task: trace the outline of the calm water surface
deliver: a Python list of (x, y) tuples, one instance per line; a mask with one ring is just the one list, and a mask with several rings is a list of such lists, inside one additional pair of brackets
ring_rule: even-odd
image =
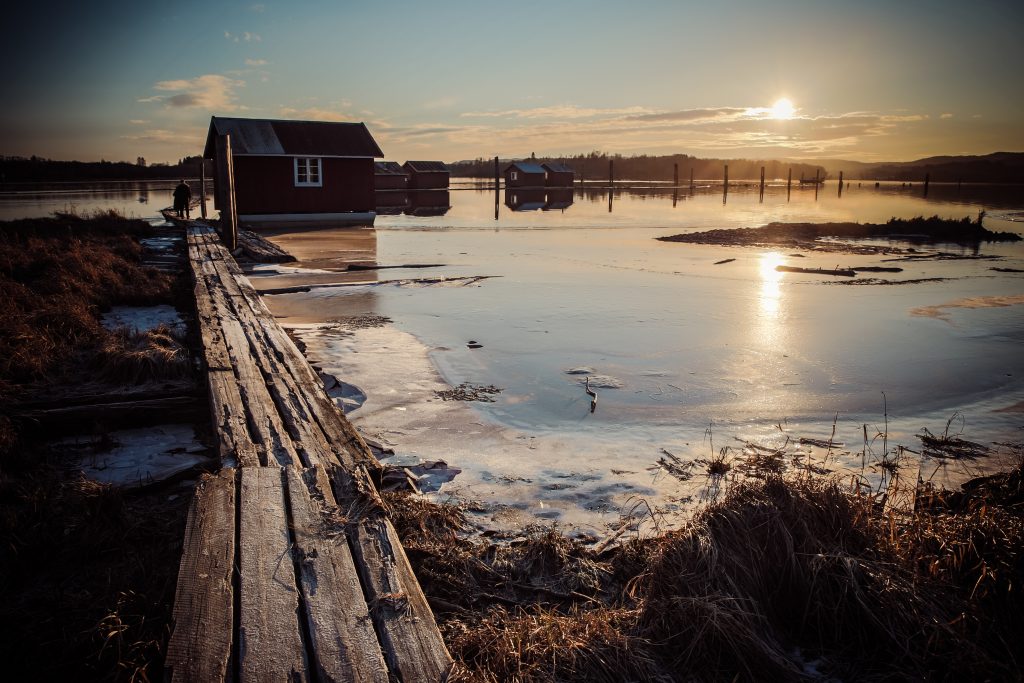
[[(484, 418), (533, 434), (579, 434), (625, 445), (648, 465), (656, 448), (697, 442), (709, 424), (729, 436), (768, 437), (781, 425), (805, 435), (828, 434), (835, 419), (840, 439), (858, 443), (864, 423), (883, 427), (908, 446), (922, 427), (941, 432), (950, 416), (961, 414), (967, 437), (981, 440), (1020, 439), (1024, 419), (1024, 276), (990, 268), (1024, 268), (1023, 243), (982, 244), (979, 251), (1002, 259), (888, 263), (883, 257), (708, 246), (658, 242), (658, 236), (714, 227), (753, 227), (773, 221), (884, 221), (893, 216), (975, 217), (984, 209), (989, 229), (1023, 232), (1021, 191), (933, 185), (926, 200), (920, 188), (853, 182), (839, 197), (834, 184), (819, 191), (770, 186), (762, 201), (755, 186), (732, 186), (724, 203), (720, 185), (674, 195), (671, 190), (576, 190), (571, 206), (557, 210), (511, 211), (512, 198), (456, 182), (450, 195), (451, 208), (442, 216), (379, 216), (374, 227), (281, 233), (272, 237), (300, 257), (299, 269), (258, 268), (252, 279), (264, 289), (305, 281), (336, 282), (352, 275), (306, 271), (343, 271), (348, 260), (374, 261), (382, 265), (433, 263), (441, 268), (381, 270), (368, 275), (384, 281), (430, 277), (495, 276), (467, 287), (379, 284), (267, 296), (268, 304), (286, 322), (315, 322), (362, 313), (385, 315), (423, 342), (447, 383), (495, 384), (504, 390), (493, 404), (473, 404)], [(96, 194), (0, 195), (0, 216), (40, 215), (72, 206), (84, 211), (112, 206), (146, 218), (170, 203), (172, 183), (100, 189)], [(835, 278), (776, 272), (779, 263), (809, 267), (901, 265), (905, 272), (877, 274), (895, 280), (939, 277), (944, 280), (901, 285), (840, 285)], [(577, 376), (565, 371), (584, 366), (618, 388), (598, 388), (599, 404), (594, 414)]]
[[(692, 430), (710, 423), (773, 425), (782, 421), (830, 425), (835, 415), (852, 425), (884, 420), (886, 410), (894, 428), (912, 432), (963, 411), (971, 432), (1019, 436), (1020, 412), (995, 412), (1024, 400), (1024, 277), (990, 270), (992, 266), (1024, 268), (1021, 244), (982, 245), (981, 251), (1004, 259), (903, 263), (904, 273), (882, 275), (893, 279), (948, 278), (920, 284), (849, 286), (821, 276), (778, 273), (778, 263), (812, 267), (891, 265), (880, 257), (805, 253), (801, 259), (786, 251), (663, 243), (653, 238), (696, 229), (757, 226), (772, 221), (877, 221), (923, 214), (962, 218), (987, 209), (986, 226), (1020, 232), (1012, 199), (996, 209), (948, 186), (924, 200), (917, 190), (889, 186), (877, 191), (872, 184), (848, 187), (840, 199), (833, 188), (794, 190), (787, 202), (785, 187), (770, 188), (762, 203), (756, 190), (731, 189), (724, 205), (720, 188), (674, 199), (671, 193), (616, 193), (609, 208), (607, 191), (576, 193), (575, 202), (564, 211), (509, 211), (502, 198), (495, 221), (493, 191), (451, 192), (452, 209), (441, 217), (381, 216), (367, 238), (368, 252), (355, 255), (382, 264), (445, 263), (442, 269), (378, 271), (380, 279), (481, 275), (498, 276), (468, 288), (377, 285), (363, 289), (329, 288), (268, 298), (295, 318), (328, 320), (351, 309), (388, 316), (433, 349), (432, 357), (449, 383), (471, 382), (504, 387), (498, 402), (479, 409), (507, 425), (536, 430), (609, 430), (638, 425)], [(336, 268), (353, 253), (328, 249), (344, 235), (325, 232), (310, 241), (303, 260), (314, 268)], [(565, 371), (580, 367), (611, 378), (620, 388), (599, 389), (600, 407), (593, 415), (578, 379)], [(302, 242), (276, 237), (302, 256)]]

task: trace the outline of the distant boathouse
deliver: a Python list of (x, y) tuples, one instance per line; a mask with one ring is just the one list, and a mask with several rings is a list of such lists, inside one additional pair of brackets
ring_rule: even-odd
[[(375, 159), (385, 156), (363, 123), (348, 123), (212, 117), (203, 157), (214, 160), (217, 166), (217, 137), (230, 134), (238, 221), (242, 225), (270, 227), (300, 224), (335, 224), (372, 222), (375, 216)], [(214, 197), (220, 197), (219, 187)]]
[(530, 161), (514, 162), (507, 166), (504, 173), (506, 187), (517, 188), (572, 187), (575, 176), (573, 169), (561, 163), (556, 162), (538, 163)]
[(413, 190), (434, 189), (448, 189), (450, 179), (450, 171), (444, 163), (439, 161), (407, 161), (402, 166), (403, 170), (409, 174), (409, 189)]

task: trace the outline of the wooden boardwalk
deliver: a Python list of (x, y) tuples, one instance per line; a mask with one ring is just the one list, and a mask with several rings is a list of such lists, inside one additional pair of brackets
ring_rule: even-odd
[(201, 482), (190, 510), (173, 614), (174, 627), (165, 664), (173, 681), (441, 681), (453, 666), (432, 615), (371, 479), (379, 466), (363, 442), (324, 391), (318, 377), (275, 320), (211, 227), (189, 224), (188, 248), (208, 376), (210, 406), (223, 464), (221, 472)]

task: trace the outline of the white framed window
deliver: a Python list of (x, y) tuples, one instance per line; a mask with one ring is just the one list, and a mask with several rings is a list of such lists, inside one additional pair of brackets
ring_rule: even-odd
[(294, 160), (294, 183), (296, 187), (322, 187), (322, 177), (321, 158), (317, 157), (296, 157)]
[(516, 180), (518, 179), (518, 175), (516, 170), (515, 172), (514, 169), (511, 173), (511, 180), (515, 181)]

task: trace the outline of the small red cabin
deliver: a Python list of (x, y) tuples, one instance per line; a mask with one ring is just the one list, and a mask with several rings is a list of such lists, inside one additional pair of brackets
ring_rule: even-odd
[(543, 188), (545, 185), (545, 170), (540, 164), (529, 162), (513, 162), (504, 170), (505, 186), (513, 188), (525, 187), (530, 188)]
[(348, 123), (212, 117), (203, 157), (216, 160), (217, 136), (230, 135), (234, 174), (236, 202), (239, 224), (265, 227), (308, 224), (372, 223), (375, 215), (375, 196), (374, 159), (384, 155), (363, 123)]
[(409, 186), (409, 175), (398, 162), (390, 161), (378, 161), (374, 163), (375, 185), (376, 190), (407, 190)]
[(541, 164), (545, 174), (545, 187), (572, 187), (575, 177), (573, 169), (564, 164), (557, 162), (549, 162)]
[(402, 167), (409, 175), (409, 189), (417, 190), (426, 189), (447, 189), (449, 186), (450, 172), (445, 164), (439, 161), (406, 161)]

